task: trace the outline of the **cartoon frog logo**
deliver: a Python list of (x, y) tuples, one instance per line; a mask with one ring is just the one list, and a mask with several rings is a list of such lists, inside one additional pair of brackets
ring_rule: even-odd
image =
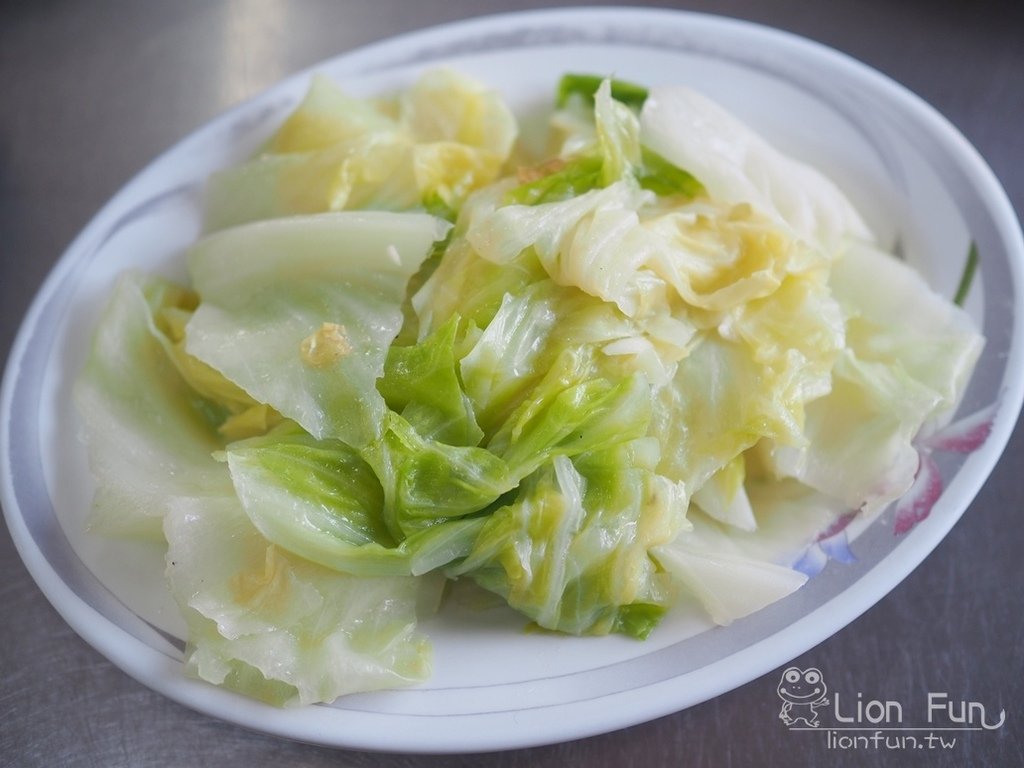
[(779, 716), (787, 726), (791, 726), (801, 720), (809, 727), (819, 727), (817, 709), (830, 703), (826, 697), (827, 687), (819, 670), (815, 668), (804, 670), (794, 667), (789, 667), (783, 673), (777, 691), (783, 703)]

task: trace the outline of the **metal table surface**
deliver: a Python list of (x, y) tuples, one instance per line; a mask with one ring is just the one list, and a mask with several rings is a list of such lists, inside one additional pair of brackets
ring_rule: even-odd
[[(888, 596), (839, 633), (801, 656), (795, 663), (820, 668), (835, 686), (882, 700), (920, 700), (926, 691), (948, 692), (951, 700), (984, 702), (991, 710), (1006, 709), (1006, 723), (998, 730), (959, 733), (953, 746), (912, 750), (877, 746), (845, 750), (779, 726), (776, 671), (716, 699), (644, 725), (561, 745), (483, 755), (420, 756), (349, 752), (316, 747), (247, 731), (193, 712), (143, 687), (110, 664), (69, 629), (31, 580), (3, 526), (0, 542), (0, 764), (14, 766), (458, 766), (893, 765), (898, 764), (1024, 766), (1024, 562), (1020, 521), (1024, 505), (1024, 430), (1018, 429), (992, 477), (956, 527), (931, 556)], [(162, 150), (227, 107), (309, 64), (396, 33), (481, 14), (546, 5), (492, 0), (252, 0), (106, 0), (17, 2), (0, 3), (0, 348), (6, 355), (31, 297), (75, 233), (129, 177)], [(1019, 2), (840, 0), (812, 3), (784, 0), (696, 0), (674, 3), (651, 3), (744, 18), (803, 34), (861, 59), (911, 88), (949, 117), (979, 149), (1005, 185), (1019, 216), (1024, 207), (1024, 8)]]

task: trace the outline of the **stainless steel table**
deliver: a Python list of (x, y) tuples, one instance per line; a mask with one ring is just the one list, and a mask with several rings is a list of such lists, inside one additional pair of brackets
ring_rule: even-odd
[[(862, 765), (867, 764), (1024, 765), (1024, 564), (1021, 516), (1024, 511), (1024, 431), (1018, 429), (999, 467), (960, 523), (927, 561), (891, 594), (848, 627), (796, 661), (825, 670), (835, 685), (873, 698), (906, 701), (932, 690), (1006, 709), (1006, 724), (997, 731), (961, 733), (952, 747), (919, 751), (878, 748), (843, 750), (779, 727), (776, 671), (714, 700), (648, 724), (577, 742), (516, 752), (466, 756), (406, 756), (333, 751), (258, 734), (199, 715), (148, 690), (105, 661), (66, 626), (30, 579), (3, 528), (0, 540), (0, 764), (14, 766), (459, 766)], [(396, 33), (479, 14), (545, 5), (494, 0), (347, 0), (181, 0), (174, 2), (127, 0), (47, 1), (0, 4), (0, 350), (7, 351), (32, 295), (72, 237), (117, 188), (159, 152), (228, 106), (317, 61)], [(1018, 2), (843, 0), (809, 3), (786, 0), (694, 0), (664, 5), (747, 18), (800, 33), (860, 58), (916, 91), (950, 118), (982, 152), (1003, 182), (1019, 215), (1024, 208), (1024, 7)]]

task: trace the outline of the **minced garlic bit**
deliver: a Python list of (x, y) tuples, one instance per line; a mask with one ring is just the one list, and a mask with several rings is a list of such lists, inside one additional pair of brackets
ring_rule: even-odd
[(302, 340), (300, 347), (301, 357), (306, 364), (316, 368), (324, 368), (332, 365), (344, 357), (352, 353), (353, 349), (346, 334), (345, 327), (336, 323), (324, 322), (316, 331)]
[(555, 157), (534, 166), (521, 166), (516, 171), (517, 181), (521, 184), (531, 183), (561, 170), (565, 167), (566, 161), (561, 158)]

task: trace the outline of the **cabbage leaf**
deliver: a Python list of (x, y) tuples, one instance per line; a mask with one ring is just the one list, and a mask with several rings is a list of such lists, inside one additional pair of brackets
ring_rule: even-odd
[(233, 496), (176, 502), (164, 518), (164, 530), (168, 544), (166, 575), (190, 630), (184, 670), (190, 675), (280, 705), (302, 705), (331, 700), (348, 693), (409, 685), (423, 681), (431, 672), (431, 653), (427, 639), (416, 631), (416, 607), (437, 599), (424, 593), (439, 589), (439, 582), (403, 576), (373, 577), (347, 576), (290, 554), (264, 539)]
[(408, 281), (422, 263), (434, 241), (444, 236), (447, 225), (428, 215), (375, 212), (344, 212), (261, 222), (209, 235), (193, 247), (188, 257), (190, 276), (202, 302), (186, 326), (186, 351), (222, 373), (258, 401), (268, 404), (318, 438), (334, 437), (358, 448), (379, 436), (386, 406), (374, 383), (382, 374), (387, 353), (404, 320), (401, 309)]

